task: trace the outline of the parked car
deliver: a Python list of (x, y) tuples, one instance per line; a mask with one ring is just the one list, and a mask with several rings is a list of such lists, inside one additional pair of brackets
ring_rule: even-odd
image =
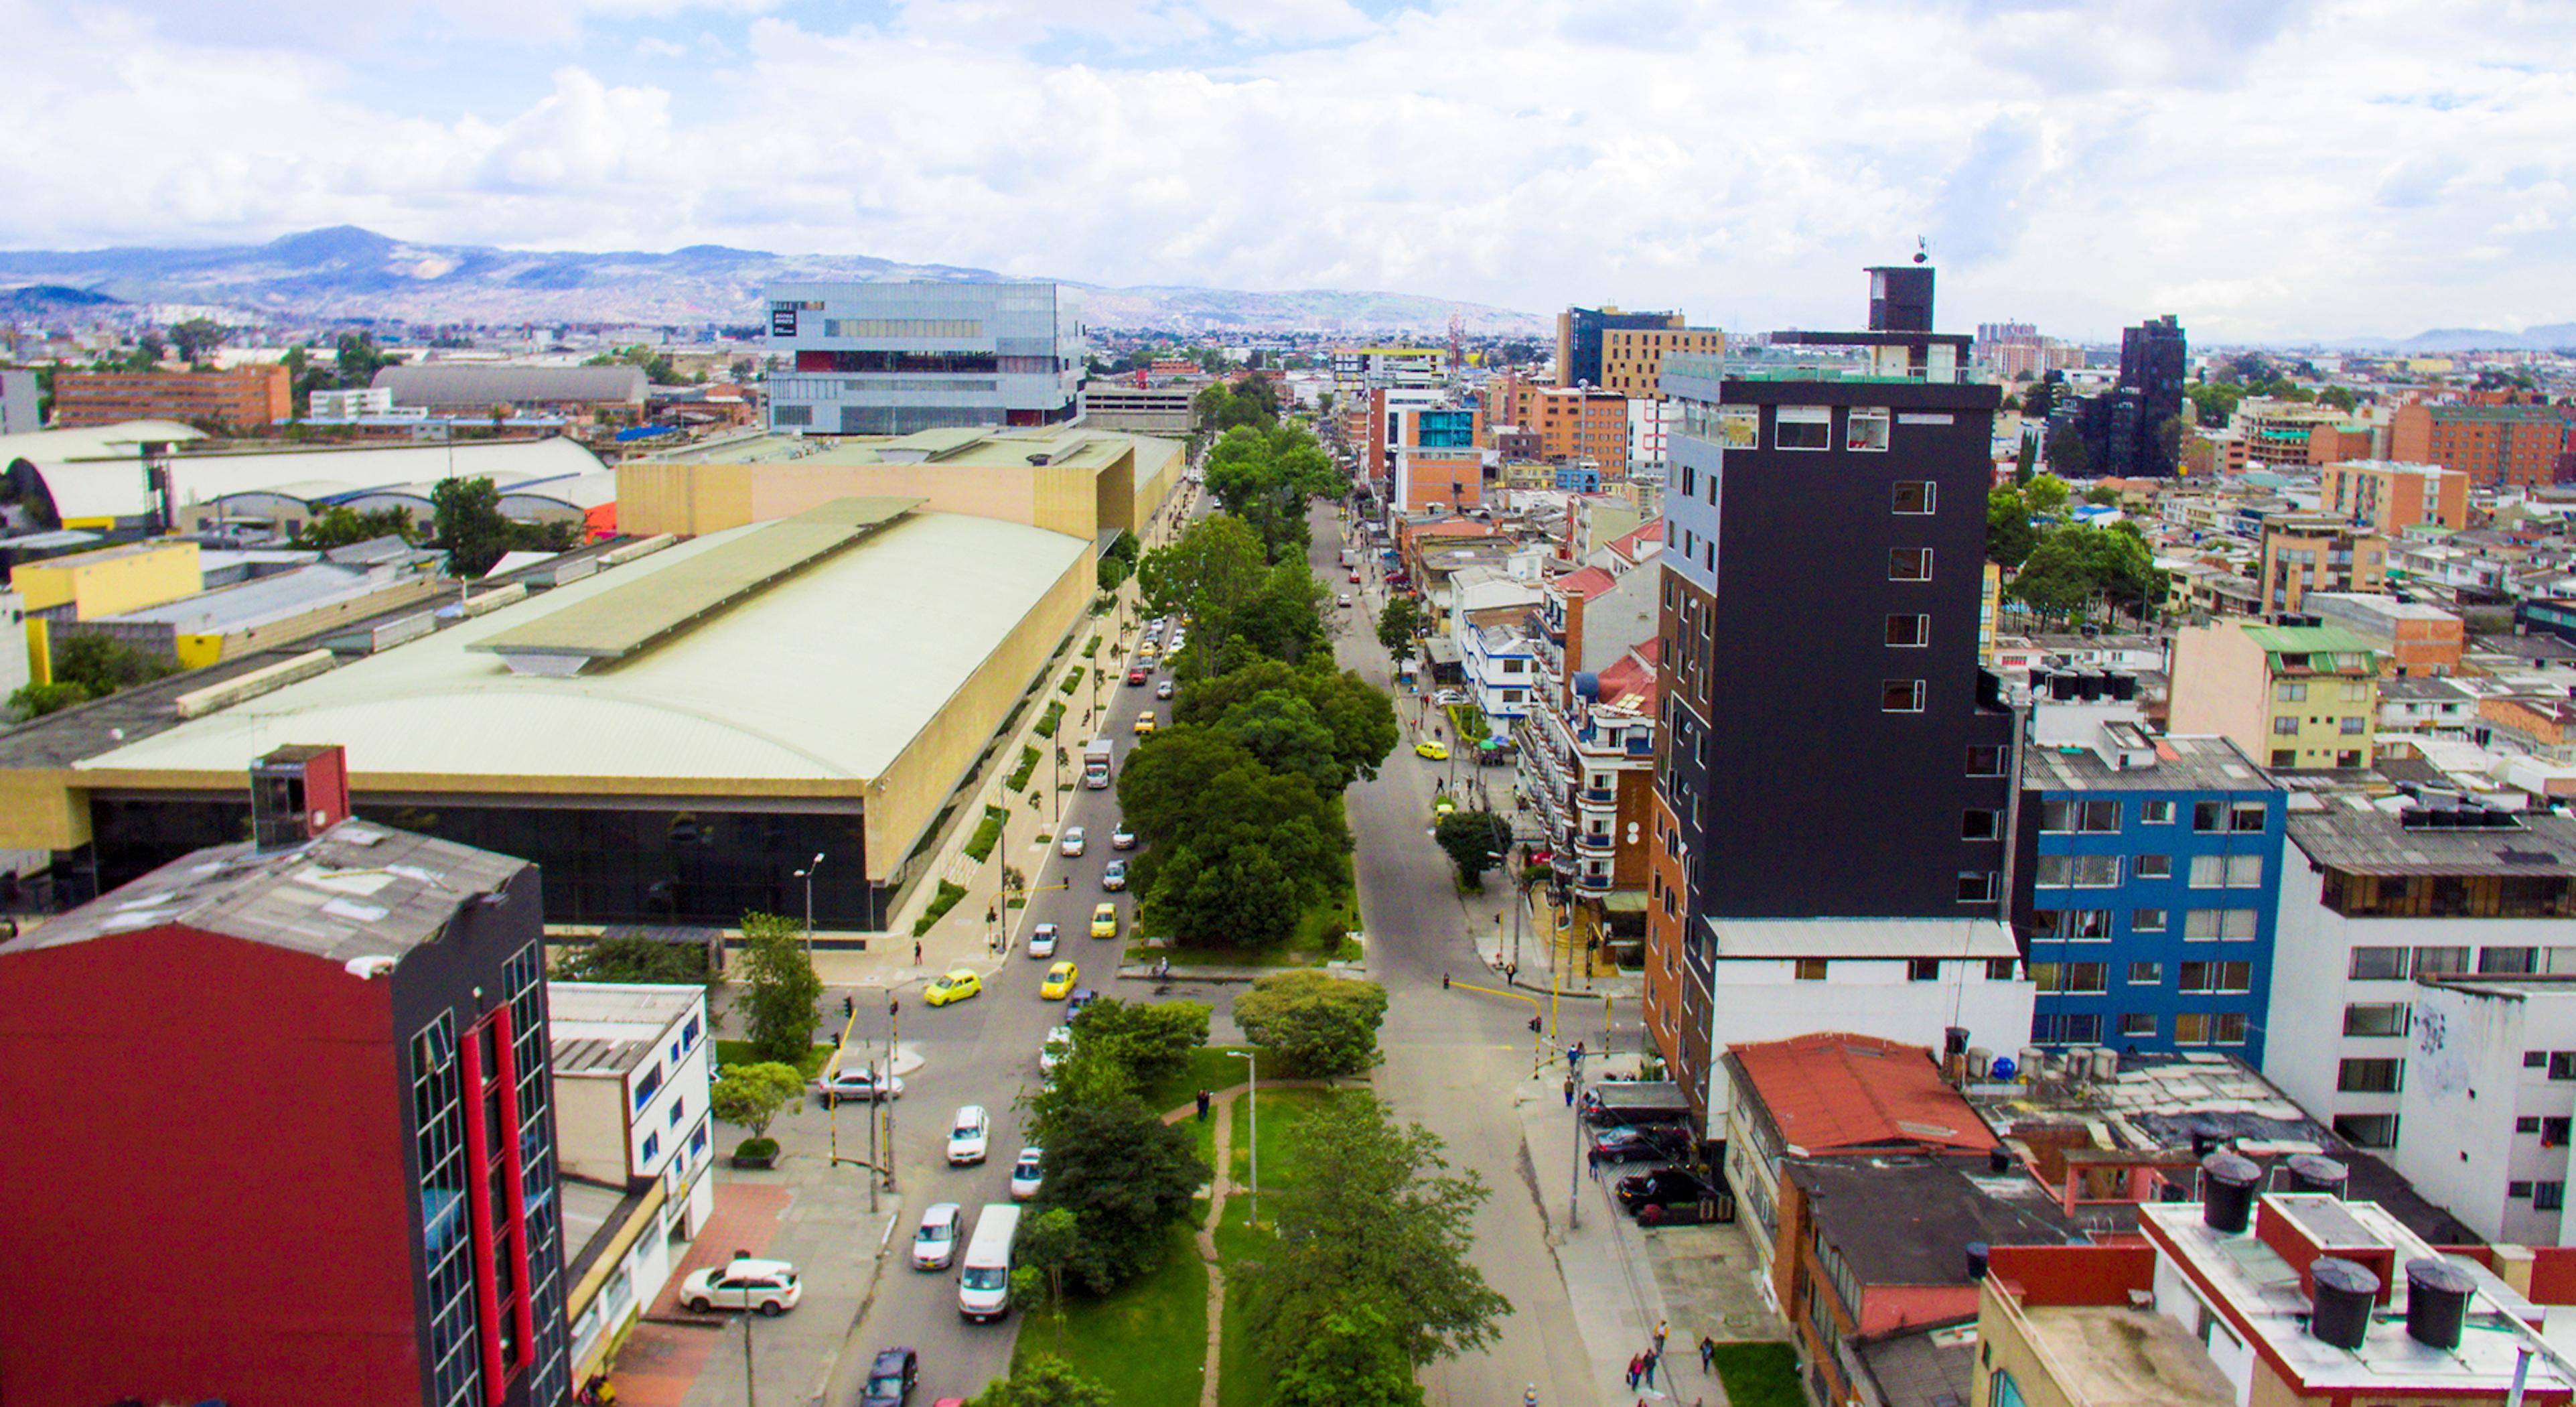
[(955, 1203), (937, 1203), (926, 1209), (917, 1228), (913, 1242), (912, 1263), (917, 1270), (943, 1270), (952, 1263), (962, 1234), (963, 1220), (962, 1205)]
[(1362, 580), (1362, 575), (1359, 570), (1354, 569), (1348, 573), (1348, 581), (1352, 584), (1359, 584)]
[(1128, 868), (1127, 862), (1123, 858), (1109, 861), (1103, 871), (1101, 883), (1104, 890), (1115, 891), (1125, 890), (1127, 884)]
[(1342, 609), (1352, 609), (1354, 604), (1353, 597), (1348, 594), (1341, 594), (1338, 598), (1338, 606)]
[(1598, 1162), (1612, 1163), (1673, 1159), (1688, 1150), (1687, 1135), (1663, 1128), (1619, 1126), (1594, 1130), (1589, 1139), (1589, 1149)]
[(1077, 825), (1065, 827), (1059, 838), (1059, 846), (1060, 854), (1066, 857), (1079, 857), (1085, 853), (1086, 845), (1086, 833), (1084, 827)]
[(1166, 679), (1157, 682), (1154, 691), (1154, 697), (1159, 700), (1169, 700), (1174, 697), (1175, 687), (1173, 681)]
[(1620, 1207), (1633, 1215), (1649, 1207), (1690, 1206), (1713, 1197), (1713, 1190), (1693, 1174), (1681, 1168), (1665, 1167), (1620, 1178), (1613, 1188)]
[(947, 1144), (947, 1161), (952, 1167), (983, 1163), (987, 1155), (989, 1135), (989, 1117), (983, 1106), (972, 1104), (959, 1107)]
[(1062, 1000), (1069, 995), (1078, 977), (1078, 966), (1070, 961), (1058, 961), (1051, 965), (1041, 986), (1039, 995), (1045, 1000)]
[(1051, 958), (1055, 953), (1059, 935), (1059, 926), (1052, 922), (1041, 922), (1033, 928), (1028, 945), (1028, 956), (1033, 959)]
[(786, 1261), (739, 1257), (725, 1264), (699, 1270), (684, 1280), (680, 1295), (681, 1304), (696, 1312), (749, 1309), (770, 1317), (795, 1307), (801, 1299), (801, 1283), (795, 1267)]
[(980, 994), (982, 989), (980, 976), (971, 969), (959, 968), (950, 971), (933, 980), (925, 990), (926, 1005), (937, 1007), (968, 999)]
[(1039, 1059), (1039, 1064), (1042, 1075), (1051, 1075), (1056, 1067), (1071, 1053), (1075, 1038), (1071, 1025), (1060, 1025), (1050, 1029), (1042, 1046)]
[(903, 1407), (918, 1381), (918, 1362), (916, 1352), (909, 1346), (882, 1350), (874, 1359), (860, 1399), (861, 1407)]
[(845, 1101), (872, 1102), (887, 1098), (900, 1099), (905, 1089), (900, 1077), (888, 1072), (872, 1072), (861, 1062), (828, 1072), (816, 1082), (816, 1092), (827, 1109)]
[(1010, 1195), (1015, 1201), (1028, 1199), (1036, 1195), (1043, 1179), (1042, 1150), (1037, 1147), (1023, 1147), (1014, 1165), (1009, 1182)]
[(1097, 994), (1092, 988), (1076, 987), (1070, 994), (1067, 1000), (1067, 1018), (1068, 1022), (1079, 1016), (1082, 1010), (1094, 1000)]
[(1463, 691), (1453, 688), (1443, 688), (1433, 694), (1432, 703), (1437, 706), (1446, 707), (1466, 703), (1466, 697)]
[(1137, 838), (1134, 832), (1122, 823), (1113, 830), (1111, 837), (1111, 843), (1114, 850), (1131, 850), (1137, 845)]
[(1429, 760), (1444, 761), (1449, 758), (1449, 750), (1444, 741), (1425, 739), (1415, 745), (1414, 750), (1418, 756)]

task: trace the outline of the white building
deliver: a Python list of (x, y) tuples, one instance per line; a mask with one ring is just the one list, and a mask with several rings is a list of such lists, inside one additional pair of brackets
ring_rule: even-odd
[[(2000, 1052), (2017, 1050), (2029, 1042), (2036, 990), (2022, 968), (2020, 948), (2009, 926), (1994, 919), (1829, 918), (1825, 919), (1710, 919), (1684, 937), (1710, 950), (1709, 1048), (1713, 1058), (1736, 1046), (1787, 1039), (1819, 1031), (1840, 1031), (1941, 1050), (1949, 1027), (1965, 1028), (1970, 1045)], [(1731, 1097), (1715, 1078), (1706, 1094), (1710, 1128), (1717, 1127)]]
[(772, 429), (822, 434), (902, 434), (943, 427), (1051, 425), (1079, 418), (1087, 343), (1080, 292), (1056, 283), (893, 282), (848, 284), (777, 284), (766, 289), (770, 352), (787, 359), (769, 381)]
[(316, 389), (309, 394), (308, 418), (315, 420), (347, 420), (369, 415), (390, 415), (394, 413), (394, 391), (389, 386), (340, 389)]
[(2400, 1097), (2401, 1122), (2393, 1166), (2422, 1193), (2490, 1240), (2529, 1245), (2567, 1245), (2576, 1226), (2562, 1225), (2576, 1107), (2576, 976), (2420, 977), (2413, 988), (2408, 1076)]
[(1680, 402), (1633, 396), (1627, 401), (1628, 424), (1628, 465), (1631, 476), (1643, 473), (1659, 478), (1668, 464), (1667, 449), (1670, 435), (1678, 432), (1682, 408)]
[(2385, 731), (2465, 736), (2478, 719), (2477, 696), (2451, 678), (2435, 676), (2413, 676), (2381, 680), (2379, 728)]
[(2311, 1113), (2357, 1146), (2399, 1148), (2417, 977), (2453, 974), (2506, 977), (2576, 970), (2576, 865), (2576, 817), (2470, 808), (2456, 811), (2377, 805), (2357, 793), (2293, 793), (2286, 828), (2263, 1073)]
[(1470, 699), (1501, 732), (1539, 706), (1538, 692), (1542, 686), (1537, 657), (1537, 643), (1524, 631), (1505, 626), (1462, 624), (1457, 633), (1461, 664)]
[(703, 991), (691, 985), (548, 983), (554, 1100), (570, 1292), (565, 1311), (571, 1317), (576, 1381), (585, 1376), (600, 1350), (653, 1301), (713, 1210), (709, 1031)]

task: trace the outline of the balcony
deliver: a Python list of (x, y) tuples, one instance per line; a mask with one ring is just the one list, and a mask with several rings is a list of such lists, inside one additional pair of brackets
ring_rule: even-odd
[(1617, 795), (1615, 788), (1609, 789), (1583, 788), (1574, 793), (1576, 802), (1584, 811), (1615, 811)]
[(1580, 872), (1574, 877), (1573, 888), (1579, 892), (1589, 895), (1605, 895), (1613, 892), (1614, 884), (1611, 874), (1606, 871), (1598, 874)]
[(1617, 843), (1615, 833), (1595, 833), (1587, 831), (1577, 833), (1573, 838), (1573, 847), (1577, 854), (1584, 857), (1606, 859), (1614, 857)]

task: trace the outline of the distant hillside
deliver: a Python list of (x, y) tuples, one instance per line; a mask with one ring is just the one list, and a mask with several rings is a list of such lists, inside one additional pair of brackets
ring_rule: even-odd
[(2339, 344), (2354, 349), (2423, 354), (2477, 351), (2543, 351), (2576, 349), (2576, 321), (2530, 327), (2521, 333), (2469, 328), (2450, 328), (2429, 330), (2404, 339), (2356, 339)]
[[(200, 304), (318, 320), (397, 320), (419, 323), (521, 323), (754, 324), (765, 284), (781, 281), (994, 281), (991, 271), (938, 265), (908, 265), (866, 256), (784, 255), (702, 244), (664, 253), (560, 253), (409, 243), (354, 226), (292, 234), (262, 245), (188, 249), (129, 248), (71, 252), (0, 250), (0, 287), (0, 313), (52, 317), (78, 313), (77, 301)], [(1392, 293), (1315, 290), (1273, 293), (1170, 287), (1087, 289), (1087, 318), (1102, 328), (1253, 331), (1311, 329), (1339, 332), (1444, 331), (1453, 312), (1478, 333), (1536, 335), (1548, 329), (1539, 317), (1509, 310)]]

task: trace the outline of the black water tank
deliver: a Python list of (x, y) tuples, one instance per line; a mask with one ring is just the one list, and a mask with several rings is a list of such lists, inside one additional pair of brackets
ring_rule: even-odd
[(2328, 1193), (2341, 1198), (2348, 1182), (2348, 1169), (2343, 1163), (2319, 1155), (2304, 1154), (2291, 1157), (2287, 1163), (2292, 1191), (2302, 1193)]
[(2475, 1292), (2475, 1280), (2469, 1273), (2448, 1261), (2430, 1257), (2409, 1260), (2404, 1267), (2407, 1283), (2407, 1325), (2410, 1336), (2436, 1349), (2456, 1350), (2461, 1340), (2465, 1315)]
[(2193, 1156), (2204, 1159), (2218, 1148), (2225, 1135), (2220, 1127), (2205, 1121), (2195, 1121), (2189, 1127)]
[(1970, 1032), (1968, 1028), (1952, 1026), (1945, 1028), (1944, 1053), (1949, 1056), (1964, 1055), (1968, 1047)]
[(2211, 1229), (2224, 1233), (2242, 1233), (2248, 1228), (2253, 1197), (2262, 1177), (2261, 1167), (2248, 1159), (2232, 1153), (2216, 1152), (2202, 1159), (2204, 1222)]
[(1989, 1150), (1989, 1163), (1990, 1171), (1999, 1174), (2009, 1172), (2012, 1166), (2013, 1156), (2009, 1150), (2000, 1146)]
[(1967, 1276), (1971, 1282), (1983, 1280), (1987, 1275), (1990, 1251), (1989, 1242), (1973, 1241), (1966, 1244)]
[(2087, 669), (2079, 676), (2080, 696), (2085, 701), (2099, 701), (2104, 695), (2104, 676), (2099, 670)]
[(2111, 698), (2120, 701), (2134, 700), (2138, 691), (2138, 680), (2134, 674), (2123, 672), (2115, 672), (2108, 676)]
[(2321, 1341), (2348, 1350), (2358, 1350), (2365, 1341), (2380, 1284), (2377, 1275), (2361, 1264), (2333, 1257), (2321, 1257), (2312, 1262), (2308, 1271), (2313, 1285), (2311, 1333)]

